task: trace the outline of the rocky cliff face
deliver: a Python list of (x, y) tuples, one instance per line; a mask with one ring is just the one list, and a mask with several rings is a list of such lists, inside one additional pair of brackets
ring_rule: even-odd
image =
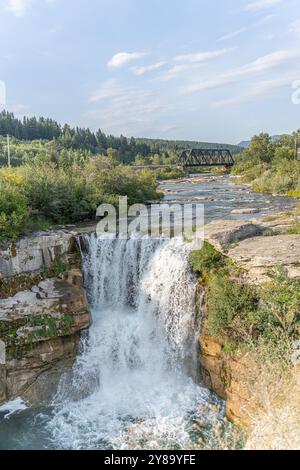
[[(53, 386), (59, 375), (54, 373), (57, 369), (75, 358), (81, 332), (90, 326), (91, 320), (83, 284), (82, 274), (80, 269), (73, 268), (56, 278), (46, 279), (15, 295), (0, 301), (0, 403), (20, 396), (32, 401), (45, 399), (53, 390)], [(73, 257), (74, 243), (74, 236), (63, 232), (49, 233), (22, 240), (16, 245), (9, 248), (0, 254), (0, 273), (6, 284), (14, 283), (16, 276), (45, 272), (60, 256)]]
[(243, 428), (248, 427), (252, 424), (251, 419), (255, 414), (260, 405), (257, 401), (257, 394), (251, 393), (255, 390), (249, 388), (249, 383), (247, 382), (248, 372), (252, 368), (255, 372), (255, 364), (251, 363), (251, 358), (247, 356), (236, 358), (231, 357), (224, 352), (224, 348), (222, 343), (214, 338), (203, 335), (200, 339), (200, 349), (201, 353), (200, 360), (202, 371), (202, 378), (205, 385), (219, 395), (222, 399), (226, 400), (226, 414), (228, 419), (237, 425)]
[(23, 238), (15, 244), (10, 245), (4, 249), (0, 250), (0, 276), (5, 279), (28, 273), (34, 273), (50, 267), (58, 257), (68, 254), (74, 241), (74, 233), (60, 230), (62, 231), (44, 232)]
[[(218, 250), (233, 260), (236, 265), (242, 270), (246, 282), (259, 286), (266, 281), (270, 280), (270, 269), (279, 266), (283, 267), (290, 278), (300, 278), (300, 236), (282, 233), (281, 221), (275, 220), (267, 223), (263, 220), (257, 219), (252, 222), (228, 221), (217, 221), (205, 226), (205, 239)], [(200, 360), (203, 382), (207, 387), (215, 392), (226, 401), (227, 417), (236, 424), (244, 428), (252, 425), (253, 419), (259, 411), (264, 409), (264, 386), (262, 382), (261, 371), (262, 365), (255, 362), (254, 356), (249, 354), (231, 355), (226, 352), (222, 342), (208, 335), (204, 325), (200, 339)], [(204, 303), (202, 309), (203, 322), (205, 326), (206, 309)], [(283, 231), (289, 226), (287, 222)]]

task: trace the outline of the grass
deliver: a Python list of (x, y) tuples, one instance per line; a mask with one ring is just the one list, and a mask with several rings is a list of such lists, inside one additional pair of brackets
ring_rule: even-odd
[(223, 269), (232, 264), (229, 258), (228, 258), (214, 248), (212, 245), (205, 241), (201, 250), (195, 251), (191, 253), (190, 258), (190, 263), (192, 268), (195, 273), (197, 273), (204, 279), (210, 276), (216, 271)]
[(287, 230), (287, 234), (294, 235), (300, 235), (300, 223), (297, 223), (295, 224)]
[(288, 197), (299, 199), (300, 199), (300, 189), (294, 189), (296, 190), (292, 190), (288, 191), (287, 196), (288, 194)]

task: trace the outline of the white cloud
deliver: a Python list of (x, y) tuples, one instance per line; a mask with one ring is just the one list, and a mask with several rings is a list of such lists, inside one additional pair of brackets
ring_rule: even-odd
[(106, 99), (113, 98), (119, 95), (119, 94), (123, 92), (118, 84), (117, 80), (113, 79), (102, 83), (98, 89), (90, 96), (89, 101), (92, 102), (98, 102)]
[(228, 50), (226, 49), (223, 49), (219, 50), (206, 52), (192, 53), (191, 54), (179, 55), (173, 58), (174, 62), (194, 63), (198, 63), (205, 62), (214, 58), (216, 58), (225, 54)]
[[(153, 122), (167, 110), (168, 106), (165, 96), (162, 96), (160, 92), (128, 86), (123, 86), (118, 80), (111, 80), (101, 84), (97, 90), (90, 96), (89, 101), (95, 104), (85, 116), (92, 120), (106, 132), (122, 133), (128, 135), (146, 132), (146, 130), (153, 126)], [(102, 106), (96, 106), (99, 101)], [(162, 128), (158, 125), (156, 131)]]
[(130, 53), (126, 52), (121, 52), (116, 54), (109, 60), (109, 61), (107, 65), (111, 68), (119, 68), (127, 64), (138, 60), (141, 59), (147, 55), (147, 53), (143, 52), (134, 52)]
[(167, 81), (176, 78), (181, 74), (185, 72), (189, 72), (193, 70), (198, 69), (204, 65), (204, 64), (213, 59), (221, 56), (228, 52), (228, 49), (221, 49), (221, 50), (206, 52), (193, 53), (189, 54), (175, 56), (171, 61), (177, 63), (168, 70), (157, 78), (158, 81)]
[(280, 50), (261, 57), (251, 63), (246, 65), (240, 69), (241, 75), (245, 74), (254, 73), (265, 71), (270, 69), (281, 65), (293, 60), (296, 60), (300, 55), (300, 50), (294, 49), (288, 49), (286, 50)]
[(243, 33), (247, 31), (247, 28), (241, 28), (241, 29), (234, 31), (230, 33), (228, 33), (222, 36), (217, 40), (220, 41), (224, 41), (238, 36)]
[(276, 5), (277, 4), (281, 3), (282, 0), (256, 0), (251, 2), (246, 5), (246, 10), (256, 12), (261, 11), (265, 9), (269, 8)]
[(290, 32), (298, 35), (299, 33), (300, 35), (300, 19), (295, 21), (290, 25), (289, 30)]
[(166, 64), (166, 62), (162, 61), (146, 66), (136, 67), (132, 67), (132, 71), (137, 75), (143, 75), (148, 72), (150, 72), (156, 70), (160, 68)]
[(9, 11), (18, 17), (24, 16), (27, 12), (29, 7), (31, 6), (32, 0), (7, 0), (6, 6), (6, 10)]
[[(37, 2), (37, 0), (6, 0), (2, 3), (4, 3), (4, 11), (6, 11), (12, 14), (17, 17), (22, 17), (26, 15), (34, 4), (35, 4), (41, 5), (42, 2)], [(57, 0), (44, 0), (44, 3), (49, 6), (55, 6), (57, 2)]]
[(241, 67), (224, 72), (219, 78), (209, 77), (196, 83), (189, 84), (182, 88), (183, 93), (192, 93), (210, 89), (218, 88), (236, 81), (239, 78), (253, 75), (265, 72), (280, 66), (295, 62), (300, 58), (300, 49), (291, 49), (287, 50), (280, 50), (261, 57), (252, 62)]
[(263, 97), (264, 99), (268, 97), (277, 91), (283, 88), (290, 88), (294, 75), (286, 76), (274, 79), (260, 81), (254, 83), (251, 87), (247, 88), (245, 92), (241, 94), (231, 98), (222, 100), (214, 103), (212, 107), (222, 107), (242, 104), (253, 101), (259, 98)]
[(187, 64), (179, 64), (172, 67), (164, 73), (160, 75), (157, 79), (159, 81), (168, 81), (176, 78), (186, 72), (190, 72), (200, 68), (203, 67), (203, 63), (191, 63)]

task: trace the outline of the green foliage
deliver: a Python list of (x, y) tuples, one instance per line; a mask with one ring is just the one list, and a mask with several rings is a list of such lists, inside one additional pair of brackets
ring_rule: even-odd
[(160, 168), (162, 169), (157, 169), (155, 172), (155, 174), (158, 180), (170, 180), (182, 178), (184, 175), (183, 171), (179, 168), (165, 168), (167, 169)]
[(84, 220), (91, 220), (95, 218), (96, 210), (101, 203), (110, 203), (118, 206), (119, 196), (127, 196), (129, 205), (160, 199), (162, 195), (157, 191), (158, 185), (155, 175), (149, 171), (136, 171), (131, 167), (116, 164), (106, 157), (95, 157), (81, 158), (81, 153), (65, 151), (63, 159), (55, 161), (50, 154), (38, 154), (26, 164), (14, 170), (4, 169), (0, 170), (1, 191), (0, 196), (0, 240), (14, 240), (28, 229), (36, 227), (44, 227), (50, 224), (75, 223)]
[(288, 196), (292, 198), (300, 199), (300, 189), (296, 189), (288, 191)]
[(300, 279), (289, 279), (283, 268), (271, 273), (272, 279), (259, 289), (246, 283), (241, 273), (230, 260), (205, 241), (202, 249), (191, 253), (190, 260), (193, 270), (201, 276), (200, 280), (207, 290), (207, 310), (206, 325), (207, 333), (223, 341), (227, 352), (231, 352), (238, 348), (252, 347), (254, 344), (269, 343), (283, 356), (290, 347), (292, 341), (300, 338)]
[(237, 182), (251, 183), (253, 189), (258, 192), (287, 195), (291, 197), (300, 197), (300, 161), (295, 159), (295, 139), (297, 136), (299, 142), (299, 131), (291, 136), (282, 136), (278, 141), (273, 142), (267, 134), (262, 134), (253, 138), (249, 147), (238, 159), (236, 164), (233, 170), (233, 174), (241, 175), (242, 179)]
[(203, 278), (229, 265), (231, 261), (214, 248), (212, 245), (205, 241), (201, 250), (198, 250), (191, 253), (190, 257), (190, 261), (193, 271), (200, 274)]
[(248, 341), (252, 338), (254, 329), (259, 323), (259, 315), (257, 310), (258, 300), (257, 294), (254, 288), (244, 283), (239, 279), (232, 279), (227, 276), (216, 274), (210, 280), (208, 291), (208, 319), (207, 326), (210, 333), (221, 339), (228, 339), (235, 342), (244, 341)]
[(4, 240), (8, 239), (14, 241), (16, 240), (20, 232), (24, 230), (29, 217), (29, 213), (26, 198), (18, 188), (9, 186), (4, 183), (0, 184), (0, 240)]
[(284, 334), (289, 338), (298, 339), (300, 334), (300, 279), (290, 279), (282, 269), (280, 269), (273, 274), (273, 281), (265, 285), (262, 289), (260, 295), (262, 300), (261, 311), (261, 316), (264, 320), (262, 325), (264, 333), (270, 335), (275, 329)]
[(250, 156), (254, 156), (259, 159), (259, 161), (263, 162), (268, 163), (274, 158), (275, 152), (275, 144), (271, 140), (269, 134), (265, 133), (261, 133), (261, 134), (253, 137), (249, 147), (246, 151)]
[(294, 235), (300, 235), (300, 223), (296, 223), (298, 222), (294, 223), (287, 231), (287, 234)]
[(222, 274), (216, 274), (210, 277), (208, 288), (208, 311), (207, 328), (210, 334), (222, 340), (231, 347), (242, 347), (246, 345), (252, 345), (261, 341), (268, 342), (279, 349), (290, 347), (291, 342), (300, 337), (300, 279), (289, 279), (283, 270), (279, 270), (273, 274), (273, 280), (266, 284), (259, 290), (244, 283), (241, 279)]
[(49, 165), (41, 164), (42, 165), (29, 166), (23, 168), (25, 179), (24, 190), (32, 209), (36, 211), (41, 215), (56, 223), (76, 222), (92, 215), (90, 207), (87, 200), (87, 188), (79, 168), (71, 170), (65, 171), (62, 168), (58, 169), (53, 165)]
[[(21, 120), (17, 118), (11, 113), (3, 110), (0, 114), (0, 165), (7, 164), (6, 136), (8, 134), (12, 137), (11, 148), (11, 155), (13, 167), (23, 163), (24, 159), (33, 159), (37, 153), (43, 153), (45, 147), (52, 146), (52, 152), (47, 147), (46, 154), (51, 156), (52, 161), (62, 158), (62, 151), (78, 151), (88, 154), (108, 156), (112, 161), (128, 165), (133, 163), (140, 164), (150, 163), (157, 164), (168, 164), (176, 162), (180, 151), (187, 148), (199, 147), (204, 148), (212, 147), (221, 149), (225, 145), (188, 141), (170, 141), (164, 140), (127, 138), (123, 136), (117, 137), (103, 133), (100, 129), (94, 132), (87, 128), (73, 128), (66, 124), (62, 126), (52, 119), (45, 118), (25, 117)], [(234, 154), (240, 151), (239, 147), (231, 145), (226, 145)]]

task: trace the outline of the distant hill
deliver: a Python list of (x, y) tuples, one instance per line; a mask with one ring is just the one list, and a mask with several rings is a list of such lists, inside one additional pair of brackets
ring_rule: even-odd
[(225, 148), (230, 150), (234, 154), (239, 153), (242, 149), (240, 145), (213, 143), (196, 141), (174, 140), (153, 139), (143, 138), (137, 138), (136, 141), (141, 144), (148, 144), (151, 148), (152, 152), (155, 152), (155, 149), (159, 150), (168, 149), (175, 150), (175, 151), (193, 148), (211, 148), (220, 149)]
[(250, 143), (250, 141), (242, 141), (237, 145), (240, 147), (244, 148), (244, 149), (249, 147)]

